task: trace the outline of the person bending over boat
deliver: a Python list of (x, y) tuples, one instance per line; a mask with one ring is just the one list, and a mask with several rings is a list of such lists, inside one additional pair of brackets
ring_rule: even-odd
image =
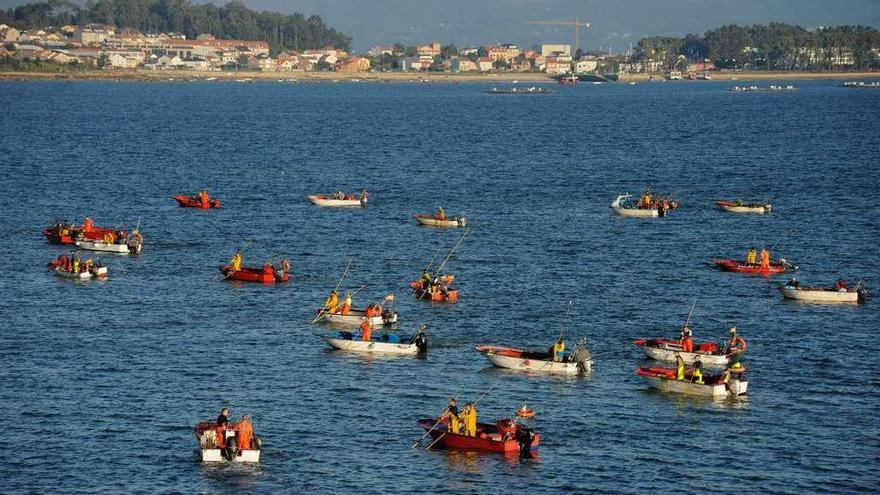
[(364, 319), (361, 323), (360, 327), (361, 331), (361, 335), (362, 341), (367, 342), (371, 341), (371, 337), (372, 325), (368, 319)]
[(693, 343), (691, 330), (686, 325), (682, 330), (680, 344), (683, 352), (693, 352)]
[(441, 420), (446, 420), (448, 425), (447, 428), (447, 432), (457, 434), (459, 433), (460, 419), (459, 412), (457, 407), (455, 398), (450, 398), (448, 407), (441, 416)]
[(685, 363), (679, 352), (675, 352), (676, 366), (676, 379), (680, 381), (685, 381), (685, 372), (686, 370)]
[(347, 292), (346, 296), (344, 300), (341, 308), (338, 312), (343, 315), (348, 315), (350, 312), (352, 304), (352, 296), (350, 292)]
[(442, 220), (440, 221), (446, 220), (446, 216), (445, 211), (442, 207), (443, 206), (438, 206), (435, 216), (437, 220)]
[(332, 290), (330, 294), (325, 301), (324, 308), (327, 312), (332, 313), (336, 313), (339, 303), (338, 297), (338, 293), (336, 290)]
[(477, 425), (477, 411), (474, 404), (471, 402), (467, 402), (460, 416), (464, 426), (464, 435), (472, 437), (476, 437)]
[(698, 354), (694, 361), (694, 366), (691, 381), (697, 384), (703, 384), (702, 367), (702, 363)]
[(565, 345), (564, 341), (561, 336), (552, 346), (552, 360), (555, 362), (562, 362), (564, 358)]
[(755, 248), (751, 247), (747, 253), (746, 260), (746, 264), (749, 265), (753, 265), (757, 264), (756, 262), (757, 258), (757, 254)]
[(231, 267), (233, 271), (238, 271), (241, 269), (241, 265), (243, 260), (243, 257), (239, 249), (233, 256), (230, 260)]

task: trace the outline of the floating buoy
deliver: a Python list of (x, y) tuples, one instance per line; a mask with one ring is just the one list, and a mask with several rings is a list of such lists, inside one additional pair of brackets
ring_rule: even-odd
[(515, 414), (519, 417), (524, 418), (530, 418), (535, 417), (536, 413), (533, 409), (529, 409), (525, 403), (524, 403), (522, 407), (516, 410)]

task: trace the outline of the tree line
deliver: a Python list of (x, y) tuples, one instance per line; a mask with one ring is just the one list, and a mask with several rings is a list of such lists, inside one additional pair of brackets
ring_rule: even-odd
[(211, 4), (194, 4), (186, 0), (89, 0), (82, 6), (67, 0), (47, 0), (4, 10), (0, 9), (0, 22), (22, 29), (34, 29), (72, 24), (82, 25), (92, 23), (113, 25), (119, 30), (130, 29), (148, 33), (173, 32), (182, 33), (190, 40), (203, 33), (210, 33), (219, 39), (262, 40), (268, 42), (273, 53), (285, 49), (300, 50), (321, 48), (329, 46), (349, 51), (352, 38), (325, 25), (322, 19), (316, 15), (307, 17), (299, 13), (288, 15), (250, 10), (239, 1), (232, 1), (223, 6)]
[(880, 67), (880, 31), (869, 26), (846, 26), (824, 27), (809, 31), (801, 26), (782, 23), (771, 23), (767, 25), (753, 25), (749, 26), (729, 25), (706, 32), (703, 36), (692, 34), (682, 37), (647, 37), (640, 40), (633, 54), (634, 61), (662, 60), (668, 68), (674, 68), (677, 60), (710, 61), (720, 68), (749, 68), (773, 70), (832, 70), (840, 67), (842, 58), (852, 59), (852, 64), (844, 64), (855, 69), (868, 69)]

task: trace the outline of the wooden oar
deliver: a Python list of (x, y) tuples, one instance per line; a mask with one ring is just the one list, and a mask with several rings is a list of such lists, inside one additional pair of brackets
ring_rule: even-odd
[(426, 447), (426, 450), (428, 450), (432, 447), (444, 437), (447, 433), (448, 432), (444, 432), (436, 439), (430, 444)]

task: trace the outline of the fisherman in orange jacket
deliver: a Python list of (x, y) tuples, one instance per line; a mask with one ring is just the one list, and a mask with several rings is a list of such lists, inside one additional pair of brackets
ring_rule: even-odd
[(202, 207), (206, 208), (209, 207), (209, 196), (206, 191), (202, 190), (204, 191), (199, 192), (199, 199)]
[(342, 306), (340, 310), (340, 314), (344, 315), (348, 315), (350, 312), (352, 304), (352, 297), (350, 292), (348, 292), (345, 298)]
[(241, 420), (238, 425), (237, 440), (240, 449), (250, 449), (253, 436), (253, 428), (248, 415), (243, 415)]
[(362, 341), (367, 342), (371, 341), (371, 336), (372, 326), (368, 319), (364, 319), (360, 325)]
[(766, 249), (762, 249), (760, 253), (761, 265), (761, 269), (769, 269), (771, 257), (770, 252)]

